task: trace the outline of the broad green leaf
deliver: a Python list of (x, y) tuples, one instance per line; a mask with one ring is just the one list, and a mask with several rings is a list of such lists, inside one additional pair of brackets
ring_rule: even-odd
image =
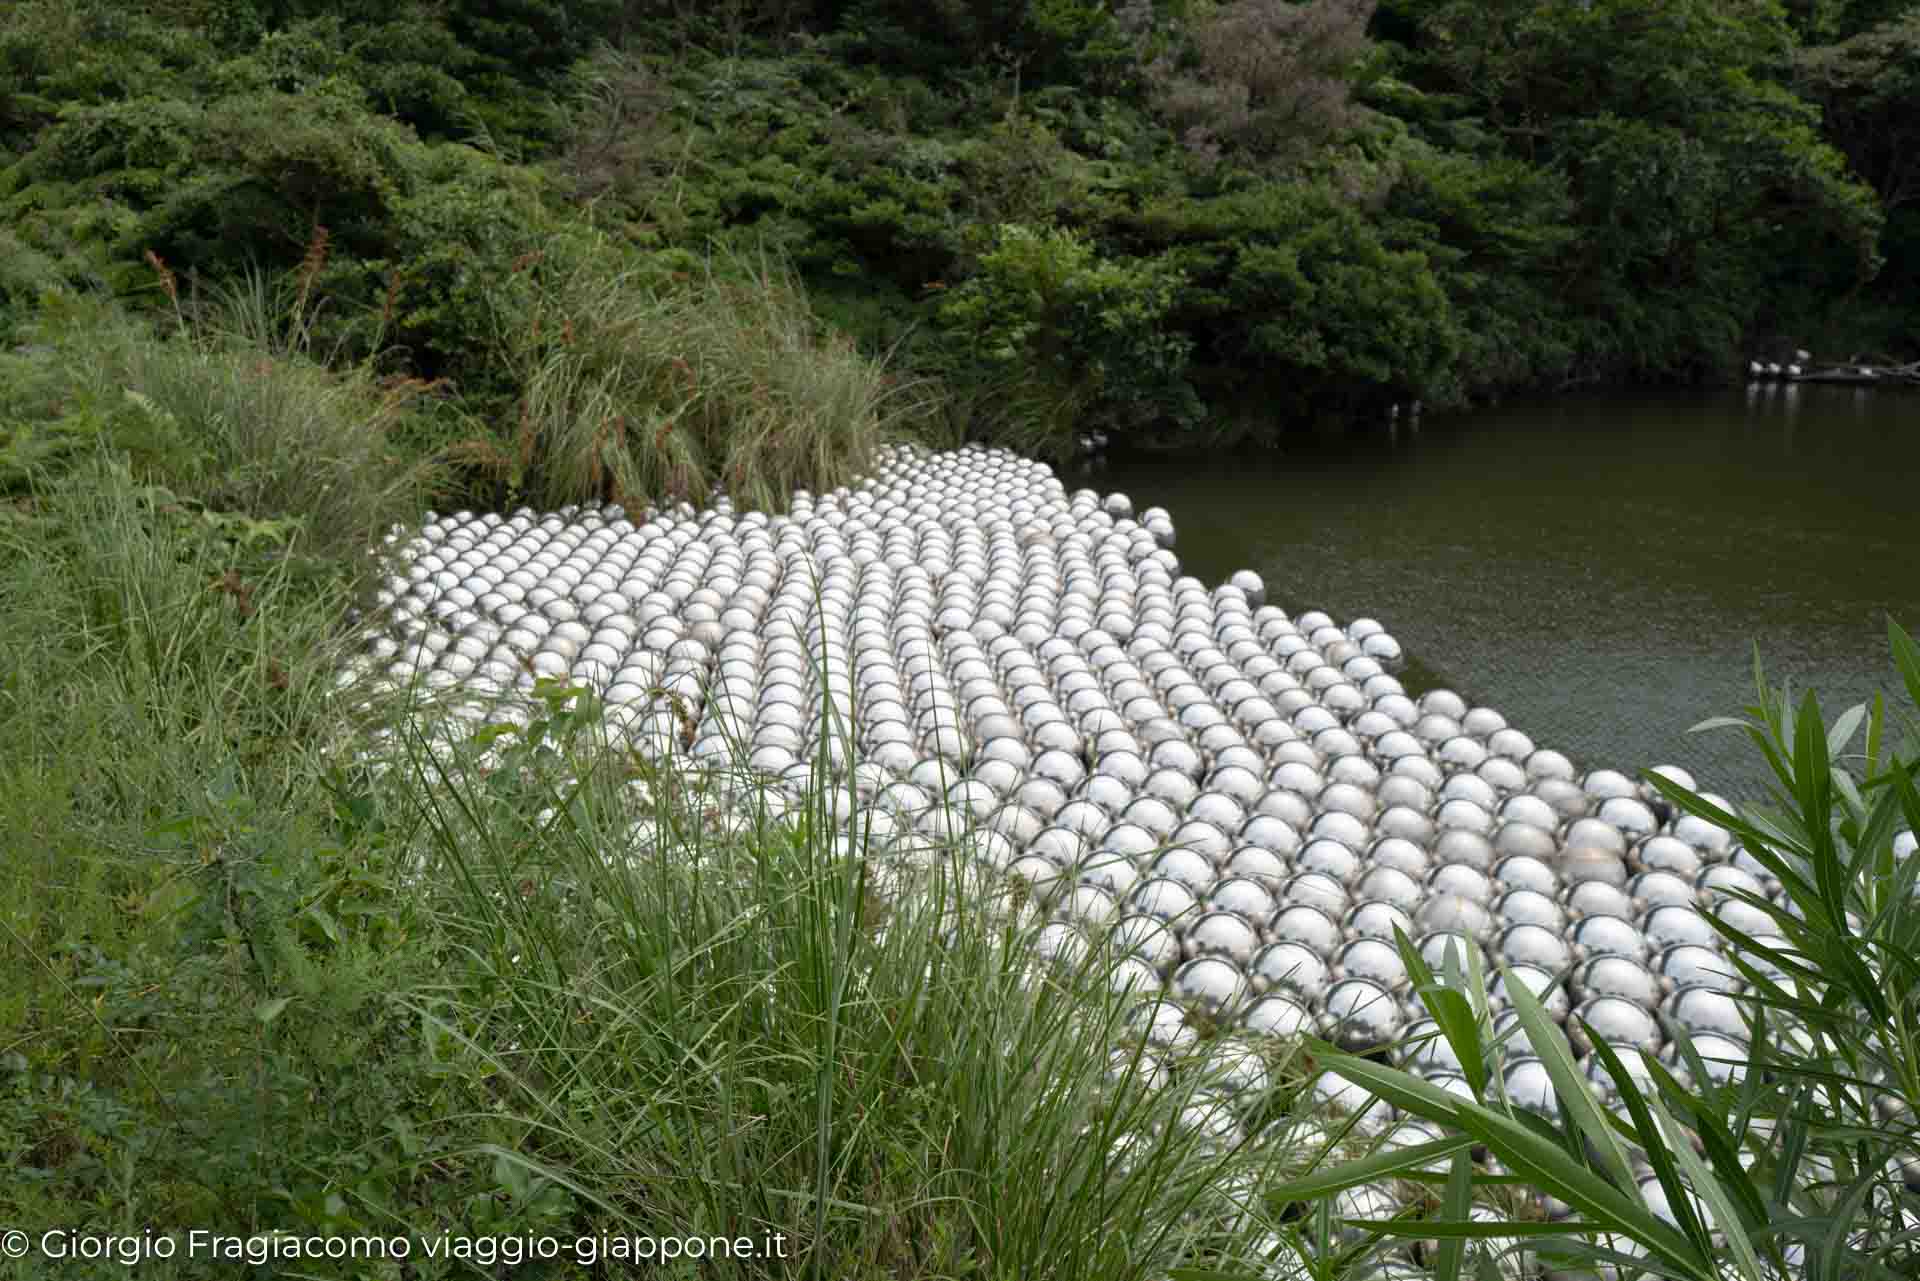
[[(1469, 949), (1464, 959), (1465, 992), (1479, 1022), (1490, 1025), (1492, 1018), (1489, 1002), (1488, 983), (1481, 948)], [(1447, 982), (1457, 990), (1462, 990), (1459, 985), (1460, 968), (1451, 963), (1459, 954), (1451, 946), (1445, 953)]]
[[(1800, 1106), (1782, 1109), (1784, 1115), (1777, 1133), (1778, 1164), (1772, 1191), (1772, 1201), (1778, 1205), (1786, 1205), (1799, 1186), (1796, 1176), (1801, 1160), (1808, 1148), (1809, 1129)], [(1809, 1092), (1803, 1088), (1799, 1097), (1803, 1100), (1808, 1097)]]
[(1832, 773), (1832, 783), (1846, 805), (1852, 819), (1855, 823), (1864, 822), (1867, 816), (1867, 807), (1861, 794), (1848, 773), (1843, 769), (1836, 767)]
[(1726, 716), (1717, 716), (1705, 719), (1689, 727), (1688, 732), (1695, 733), (1724, 728), (1738, 728), (1750, 730), (1754, 728), (1751, 722), (1743, 718)]
[[(1729, 1096), (1734, 1092), (1728, 1087), (1713, 1087), (1700, 1076), (1703, 1071), (1700, 1058), (1682, 1028), (1676, 1036), (1699, 1084), (1695, 1092), (1685, 1092), (1658, 1061), (1642, 1055), (1668, 1103), (1687, 1111), (1714, 1168), (1726, 1173), (1726, 1182), (1721, 1185), (1737, 1198), (1744, 1222), (1752, 1226), (1768, 1221), (1768, 1209), (1743, 1168), (1739, 1146), (1727, 1126), (1727, 1117), (1738, 1115), (1736, 1106)], [(1743, 1088), (1750, 1096), (1761, 1087), (1757, 1074), (1749, 1073)]]
[(1331, 1050), (1322, 1053), (1316, 1046), (1315, 1057), (1321, 1066), (1367, 1089), (1411, 1115), (1443, 1124), (1453, 1124), (1457, 1108), (1466, 1105), (1466, 1101), (1412, 1074), (1378, 1064), (1370, 1060), (1347, 1055)]
[(1867, 704), (1863, 702), (1853, 706), (1839, 716), (1827, 735), (1826, 746), (1829, 757), (1839, 755), (1845, 745), (1852, 737), (1867, 714)]
[(1464, 1136), (1453, 1136), (1440, 1140), (1372, 1154), (1274, 1186), (1268, 1198), (1278, 1204), (1312, 1200), (1386, 1177), (1422, 1169), (1435, 1160), (1471, 1150), (1472, 1140)]
[(1462, 1069), (1477, 1097), (1484, 1097), (1488, 1079), (1484, 1050), (1480, 1042), (1479, 1025), (1468, 999), (1456, 989), (1440, 987), (1429, 987), (1421, 991), (1423, 1002), (1462, 1065)]
[(1394, 928), (1395, 946), (1408, 970), (1411, 981), (1416, 987), (1435, 984), (1435, 977), (1431, 968), (1401, 927), (1395, 923)]
[(261, 1001), (255, 1008), (255, 1018), (261, 1025), (270, 1025), (280, 1016), (290, 1003), (291, 997), (280, 997)]
[(1416, 992), (1460, 1061), (1477, 1098), (1484, 1096), (1487, 1074), (1479, 1033), (1479, 1023), (1471, 1003), (1461, 990), (1466, 981), (1457, 950), (1450, 941), (1442, 959), (1443, 979), (1437, 979), (1417, 948), (1396, 924), (1395, 929), (1396, 947), (1408, 969)]
[[(1759, 857), (1763, 849), (1782, 843), (1774, 835), (1745, 818), (1734, 814), (1658, 774), (1644, 771), (1642, 777), (1662, 795), (1682, 810), (1694, 814), (1728, 830)], [(1798, 842), (1789, 842), (1799, 853)]]
[(1796, 815), (1812, 845), (1811, 862), (1821, 901), (1831, 906), (1839, 901), (1838, 862), (1832, 857), (1831, 806), (1831, 765), (1816, 696), (1810, 689), (1803, 698), (1793, 739)]
[(1889, 637), (1893, 658), (1907, 691), (1909, 699), (1916, 708), (1920, 708), (1920, 647), (1904, 629), (1889, 616), (1888, 623)]
[(1653, 1214), (1638, 1196), (1624, 1193), (1572, 1158), (1559, 1145), (1539, 1135), (1526, 1126), (1494, 1110), (1462, 1101), (1454, 1110), (1453, 1124), (1484, 1143), (1511, 1171), (1573, 1207), (1588, 1218), (1630, 1236), (1654, 1250), (1678, 1259), (1695, 1259), (1699, 1254), (1689, 1239)]
[(1849, 872), (1850, 880), (1867, 892), (1868, 903), (1874, 903), (1873, 889), (1879, 889), (1878, 902), (1874, 907), (1874, 919), (1863, 929), (1866, 937), (1879, 935), (1886, 911), (1895, 905), (1885, 892), (1887, 880), (1893, 875), (1891, 840), (1898, 828), (1901, 816), (1897, 789), (1884, 789), (1877, 794), (1857, 837), (1857, 844)]
[[(1650, 1165), (1681, 1222), (1681, 1230), (1696, 1242), (1704, 1243), (1706, 1239), (1704, 1226), (1699, 1224), (1684, 1196), (1677, 1168), (1656, 1124), (1648, 1099), (1642, 1093), (1613, 1046), (1595, 1037), (1593, 1052), (1599, 1056), (1613, 1078), (1617, 1091), (1632, 1120), (1634, 1133)], [(1642, 1051), (1643, 1062), (1651, 1062), (1650, 1058)], [(1594, 1035), (1589, 1025), (1589, 1037)]]
[(1867, 776), (1871, 777), (1879, 772), (1880, 751), (1882, 747), (1885, 717), (1885, 700), (1883, 692), (1876, 692), (1873, 699), (1865, 751)]
[(330, 914), (316, 902), (306, 909), (306, 915), (312, 919), (329, 942), (337, 945), (340, 941), (339, 927)]
[[(1912, 775), (1905, 768), (1897, 768), (1892, 772), (1894, 776), (1893, 785), (1901, 803), (1902, 813), (1909, 829), (1920, 833), (1920, 788), (1916, 788)], [(1908, 861), (1920, 864), (1920, 856)], [(1896, 767), (1900, 764), (1896, 756)]]

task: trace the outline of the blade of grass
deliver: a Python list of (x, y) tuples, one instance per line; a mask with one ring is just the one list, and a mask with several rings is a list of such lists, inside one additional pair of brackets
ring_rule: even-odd
[[(1693, 1150), (1691, 1144), (1672, 1117), (1656, 1100), (1651, 1106), (1672, 1152), (1691, 1180), (1694, 1190), (1712, 1213), (1745, 1281), (1763, 1281), (1758, 1260), (1748, 1236), (1748, 1223), (1736, 1208), (1721, 1182)], [(1700, 1224), (1689, 1199), (1684, 1196), (1678, 1202), (1670, 1199), (1669, 1204), (1678, 1216), (1685, 1205), (1687, 1220), (1696, 1225)], [(1745, 1174), (1737, 1162), (1728, 1174), (1745, 1182)], [(1710, 1251), (1713, 1243), (1704, 1241)], [(1706, 1238), (1703, 1226), (1700, 1235)]]
[[(1598, 1152), (1601, 1171), (1622, 1191), (1633, 1186), (1632, 1166), (1624, 1149), (1618, 1143), (1611, 1127), (1601, 1118), (1597, 1104), (1578, 1069), (1565, 1036), (1526, 984), (1514, 978), (1509, 970), (1508, 992), (1521, 1024), (1546, 1069), (1553, 1085), (1575, 1154), (1579, 1152), (1582, 1139)], [(1594, 1030), (1587, 1024), (1587, 1035), (1594, 1037)]]
[(1455, 977), (1445, 984), (1436, 980), (1426, 961), (1400, 928), (1395, 925), (1396, 945), (1414, 981), (1414, 989), (1452, 1049), (1477, 1097), (1483, 1096), (1488, 1083), (1484, 1051), (1480, 1041), (1478, 1020), (1471, 1005), (1460, 989), (1465, 980), (1460, 971), (1460, 956), (1450, 940), (1443, 956), (1442, 967)]
[[(1467, 1220), (1472, 1202), (1473, 1171), (1470, 1150), (1464, 1147), (1454, 1153), (1442, 1199), (1443, 1221), (1463, 1222)], [(1443, 1239), (1435, 1263), (1435, 1281), (1458, 1281), (1466, 1254), (1464, 1238)]]

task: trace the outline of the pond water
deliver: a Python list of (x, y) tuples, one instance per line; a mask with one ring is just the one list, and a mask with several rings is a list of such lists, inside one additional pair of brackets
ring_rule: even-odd
[(1682, 764), (1707, 787), (1744, 800), (1761, 796), (1772, 775), (1740, 730), (1687, 731), (1705, 717), (1738, 713), (1752, 703), (1754, 643), (1770, 682), (1817, 690), (1826, 719), (1879, 690), (1906, 707), (1886, 639), (1887, 616), (1920, 634), (1920, 390), (1758, 385), (1746, 389), (1585, 397), (1516, 404), (1369, 432), (1292, 441), (1271, 455), (1113, 461), (1062, 478), (1172, 512), (1183, 570), (1213, 584), (1244, 567), (1262, 574), (1272, 600), (1294, 613), (1320, 607), (1343, 623), (1362, 614), (1380, 619), (1409, 652), (1408, 687), (1449, 686), (1587, 768)]

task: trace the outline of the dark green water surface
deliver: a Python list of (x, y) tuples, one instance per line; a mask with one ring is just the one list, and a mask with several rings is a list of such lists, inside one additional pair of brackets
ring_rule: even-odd
[(1704, 717), (1740, 712), (1752, 702), (1754, 642), (1770, 679), (1818, 691), (1826, 718), (1879, 690), (1900, 691), (1886, 642), (1886, 616), (1920, 633), (1920, 391), (1801, 386), (1577, 398), (1518, 404), (1366, 434), (1310, 440), (1264, 456), (1114, 462), (1062, 478), (1172, 512), (1183, 570), (1213, 585), (1241, 567), (1263, 575), (1271, 599), (1294, 613), (1320, 607), (1343, 623), (1362, 614), (1379, 618), (1409, 652), (1409, 689), (1447, 685), (1585, 767), (1639, 768), (1668, 761), (1693, 770), (1703, 786), (1745, 799), (1760, 795), (1770, 775), (1740, 731), (1686, 732)]

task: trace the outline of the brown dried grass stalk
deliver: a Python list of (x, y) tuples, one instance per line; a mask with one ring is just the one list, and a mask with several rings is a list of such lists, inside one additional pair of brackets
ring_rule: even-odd
[(177, 281), (175, 275), (160, 256), (150, 248), (144, 252), (145, 261), (157, 272), (160, 286), (175, 307), (179, 304)]
[(380, 331), (383, 335), (389, 331), (397, 311), (397, 301), (401, 288), (401, 275), (397, 268), (390, 274), (383, 302), (380, 325)]
[(316, 222), (299, 270), (300, 288), (294, 311), (296, 329), (300, 326), (305, 315), (315, 281), (324, 269), (329, 255), (330, 232), (328, 228)]

